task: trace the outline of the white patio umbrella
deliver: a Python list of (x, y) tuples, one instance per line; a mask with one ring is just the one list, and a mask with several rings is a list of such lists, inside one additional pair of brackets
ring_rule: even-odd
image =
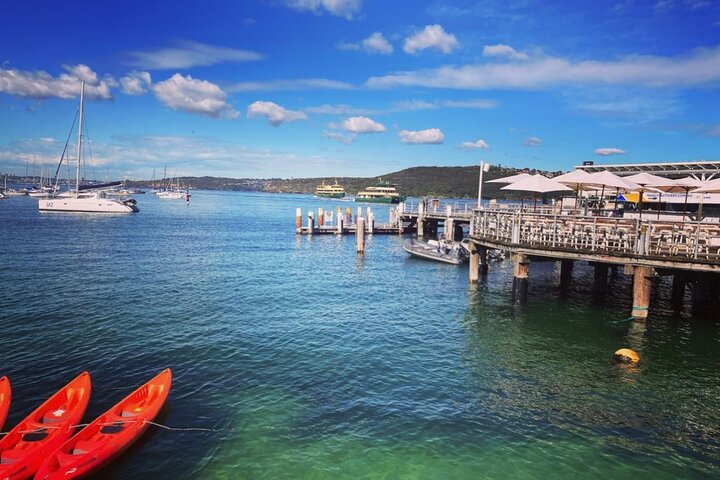
[(660, 197), (662, 193), (661, 187), (672, 187), (676, 186), (675, 181), (666, 177), (656, 175), (644, 172), (643, 172), (623, 178), (626, 180), (636, 183), (642, 187), (639, 194), (638, 209), (640, 218), (642, 218), (642, 202), (643, 192), (646, 187), (654, 187), (660, 191)]
[(665, 185), (653, 185), (653, 188), (665, 193), (684, 193), (683, 220), (684, 221), (686, 217), (688, 196), (691, 190), (704, 186), (707, 182), (691, 176), (687, 176), (679, 179), (675, 179), (669, 180), (673, 183)]
[(635, 183), (627, 180), (607, 170), (602, 171), (591, 174), (592, 180), (586, 185), (594, 185), (602, 188), (601, 193), (600, 204), (602, 204), (605, 188), (614, 188), (619, 194), (619, 190), (639, 190), (643, 188)]
[(525, 173), (522, 173), (510, 176), (498, 178), (493, 180), (486, 181), (485, 183), (506, 183), (510, 184), (526, 178), (532, 177), (532, 175)]
[(574, 185), (576, 190), (575, 207), (574, 212), (576, 212), (579, 195), (579, 193), (583, 186), (591, 182), (593, 178), (589, 172), (579, 169), (575, 170), (552, 178), (552, 179), (566, 185)]
[[(522, 191), (537, 193), (545, 193), (559, 191), (571, 191), (571, 188), (553, 179), (538, 174), (536, 175), (531, 175), (527, 178), (525, 178), (501, 188), (501, 190)], [(533, 211), (535, 209), (537, 197), (535, 194), (534, 198), (535, 202)]]

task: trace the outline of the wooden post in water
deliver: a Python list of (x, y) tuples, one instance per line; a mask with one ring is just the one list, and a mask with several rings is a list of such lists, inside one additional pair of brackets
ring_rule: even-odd
[(397, 220), (398, 234), (402, 236), (403, 230), (403, 223), (401, 215), (404, 213), (405, 209), (405, 203), (401, 201), (398, 205), (396, 212), (397, 212), (396, 218)]
[(594, 280), (593, 293), (597, 296), (603, 296), (605, 293), (607, 288), (608, 268), (608, 264), (602, 263), (594, 263)]
[(371, 209), (371, 207), (367, 207), (367, 229), (369, 234), (373, 234), (374, 228), (374, 214)]
[(650, 304), (651, 290), (651, 278), (657, 275), (654, 269), (650, 267), (637, 266), (632, 267), (634, 279), (633, 282), (633, 296), (632, 317), (638, 319), (645, 319), (648, 315), (648, 309)]
[(424, 237), (424, 206), (423, 202), (419, 202), (418, 207), (417, 230), (417, 234), (418, 238)]
[(478, 247), (475, 243), (471, 241), (469, 245), (470, 247), (469, 270), (469, 280), (470, 284), (478, 284), (479, 275), (480, 257)]
[(357, 252), (360, 256), (364, 254), (365, 232), (365, 221), (363, 217), (359, 216), (358, 218), (357, 216), (356, 231)]
[(342, 209), (338, 206), (336, 210), (337, 220), (337, 234), (340, 235), (343, 233), (343, 222), (344, 220), (342, 216)]
[(322, 207), (321, 207), (319, 208), (318, 209), (318, 226), (320, 227), (324, 226), (324, 212)]
[(483, 275), (487, 275), (489, 265), (488, 264), (488, 255), (487, 257), (488, 248), (480, 247), (478, 252), (479, 256), (479, 274)]
[(574, 264), (573, 260), (565, 259), (561, 260), (560, 281), (560, 290), (566, 290), (569, 288), (572, 278), (572, 272)]
[(527, 302), (528, 282), (529, 269), (530, 261), (528, 256), (524, 254), (515, 254), (511, 255), (514, 263), (513, 277), (513, 299), (515, 304), (523, 304)]
[(362, 207), (357, 207), (357, 212), (356, 219), (362, 217)]
[(673, 307), (675, 311), (680, 311), (683, 307), (686, 285), (686, 278), (685, 274), (680, 271), (675, 271), (673, 278), (671, 298), (671, 302)]
[(312, 235), (314, 230), (314, 214), (311, 210), (308, 213), (308, 235)]
[(451, 241), (453, 240), (454, 225), (454, 221), (452, 217), (452, 205), (446, 205), (445, 219), (444, 224), (444, 235), (446, 240)]
[(296, 212), (295, 225), (296, 229), (296, 233), (301, 233), (302, 229), (302, 209), (297, 207)]

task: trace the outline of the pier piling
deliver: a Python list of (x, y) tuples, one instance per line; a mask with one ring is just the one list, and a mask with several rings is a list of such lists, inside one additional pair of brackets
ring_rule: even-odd
[(298, 233), (300, 233), (302, 228), (302, 209), (297, 207), (296, 212), (295, 225), (297, 234)]
[(308, 235), (312, 235), (315, 227), (314, 220), (314, 214), (311, 210), (308, 213)]
[(560, 280), (560, 290), (567, 290), (571, 284), (572, 278), (572, 272), (574, 265), (574, 260), (561, 259)]
[(364, 254), (365, 234), (365, 219), (361, 216), (357, 216), (356, 231), (357, 252), (360, 256)]
[(514, 303), (519, 304), (523, 304), (527, 302), (529, 268), (530, 262), (529, 257), (524, 254), (513, 254), (512, 259), (514, 263), (513, 276), (513, 295)]
[(651, 279), (657, 275), (654, 268), (642, 266), (631, 267), (634, 276), (633, 285), (633, 296), (632, 317), (638, 319), (643, 319), (647, 318), (651, 295)]
[(477, 284), (479, 277), (479, 271), (480, 257), (477, 244), (471, 242), (470, 245), (469, 271), (469, 282), (472, 284)]

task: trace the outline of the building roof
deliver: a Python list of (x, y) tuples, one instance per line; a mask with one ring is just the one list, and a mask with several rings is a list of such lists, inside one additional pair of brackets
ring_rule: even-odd
[(577, 166), (574, 168), (584, 170), (590, 173), (606, 170), (622, 176), (646, 172), (659, 175), (674, 177), (693, 175), (703, 175), (708, 176), (712, 174), (720, 175), (720, 161), (697, 161), (695, 162), (650, 163), (620, 164), (609, 164), (605, 165), (597, 164)]

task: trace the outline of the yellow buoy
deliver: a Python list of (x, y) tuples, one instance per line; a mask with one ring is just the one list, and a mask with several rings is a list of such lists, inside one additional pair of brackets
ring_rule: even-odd
[(614, 354), (614, 358), (617, 362), (626, 363), (639, 363), (640, 359), (639, 355), (635, 351), (625, 348), (617, 350)]

